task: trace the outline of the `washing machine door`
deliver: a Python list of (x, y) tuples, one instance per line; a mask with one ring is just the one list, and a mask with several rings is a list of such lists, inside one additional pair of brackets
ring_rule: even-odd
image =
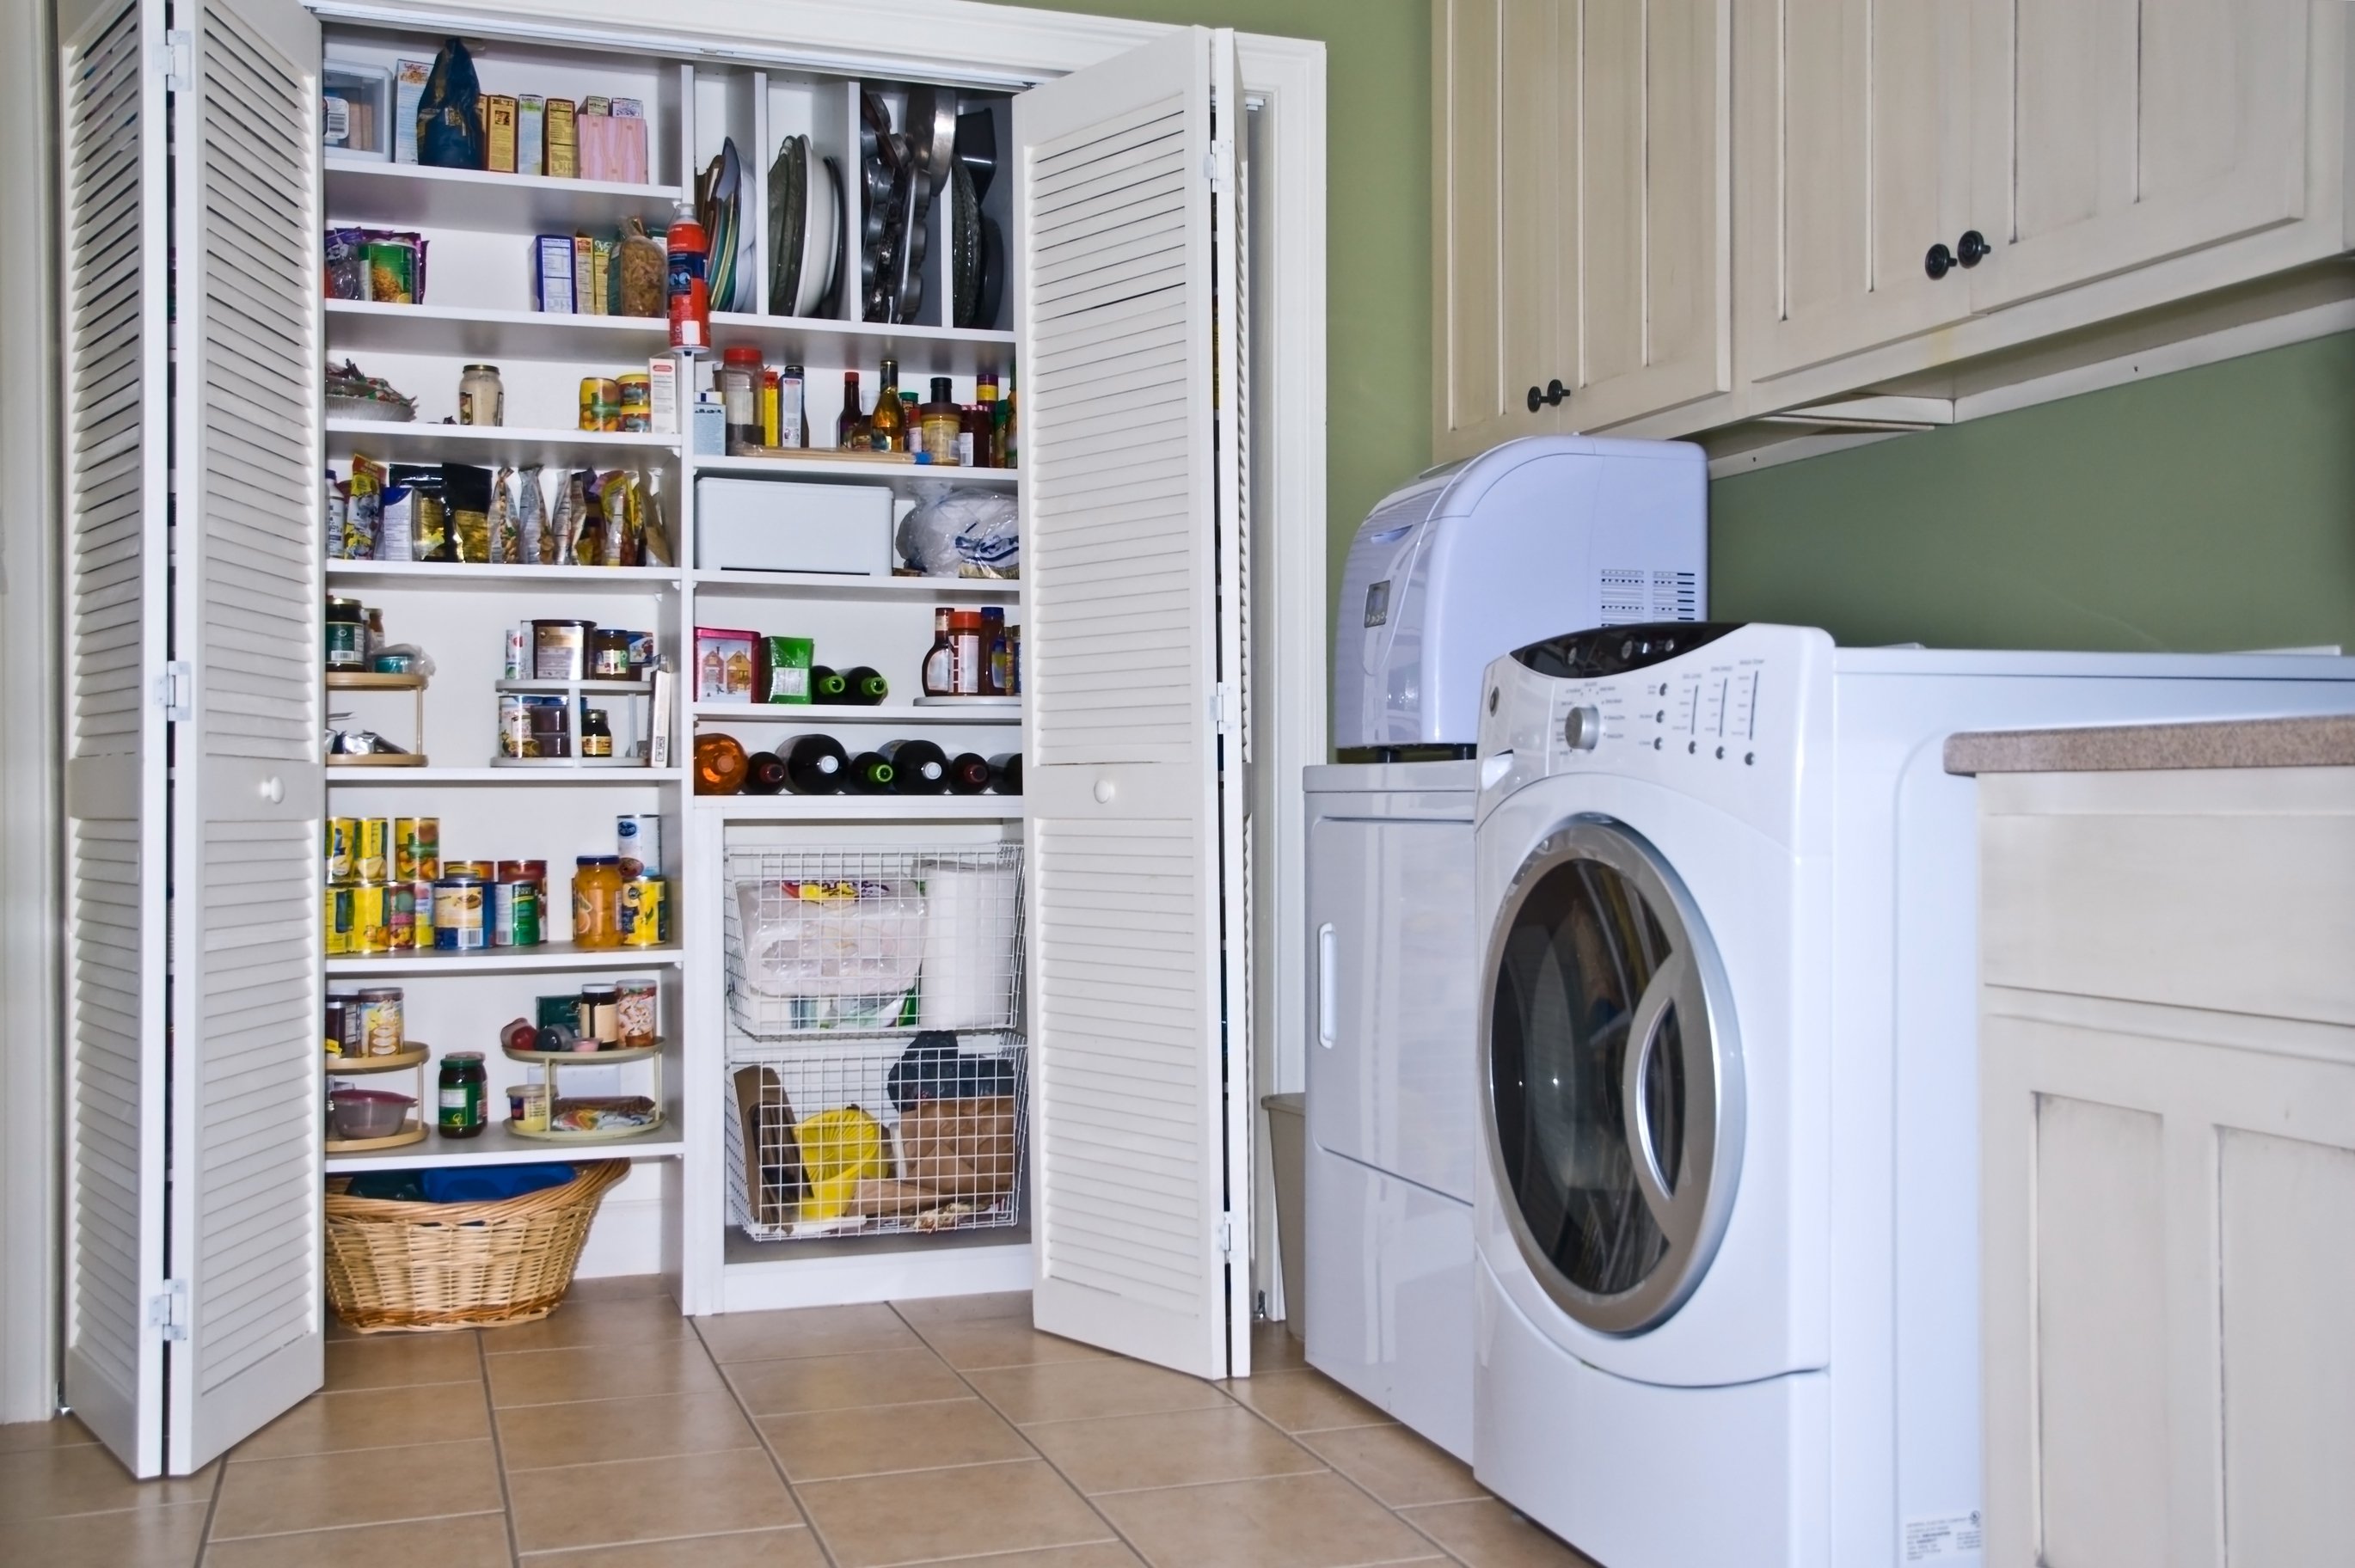
[(1482, 1008), (1485, 1114), (1490, 1118), (1492, 1172), (1503, 1213), (1535, 1278), (1566, 1313), (1595, 1331), (1637, 1335), (1668, 1320), (1699, 1285), (1717, 1251), (1739, 1179), (1742, 1120), (1741, 1054), (1724, 974), (1694, 904), (1671, 869), (1639, 835), (1614, 821), (1580, 821), (1558, 829), (1531, 848), (1508, 891), (1492, 936)]

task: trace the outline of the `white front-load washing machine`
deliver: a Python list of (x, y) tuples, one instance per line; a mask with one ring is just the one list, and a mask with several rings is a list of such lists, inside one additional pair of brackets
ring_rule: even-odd
[(1480, 938), (1478, 1169), (1475, 1195), (1475, 1468), (1492, 1490), (1610, 1568), (1958, 1564), (1980, 1562), (1976, 1202), (1976, 830), (1974, 784), (1943, 772), (1940, 745), (1952, 731), (2341, 711), (2355, 704), (2355, 660), (2295, 656), (2069, 655), (1837, 649), (1821, 631), (1765, 625), (1665, 624), (1576, 633), (1526, 647), (1489, 666), (1482, 704), (1474, 885)]

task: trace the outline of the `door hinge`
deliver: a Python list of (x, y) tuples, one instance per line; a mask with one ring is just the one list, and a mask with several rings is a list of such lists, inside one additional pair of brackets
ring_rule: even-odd
[(1240, 691), (1231, 682), (1217, 682), (1211, 692), (1211, 720), (1216, 731), (1222, 735), (1234, 733), (1240, 729), (1241, 719)]
[(166, 722), (182, 722), (191, 718), (195, 692), (192, 665), (188, 661), (175, 660), (167, 662), (157, 682), (156, 699), (165, 708)]
[(148, 1327), (166, 1341), (184, 1341), (188, 1338), (189, 1319), (188, 1289), (185, 1281), (170, 1280), (165, 1282), (162, 1289), (151, 1297), (148, 1307)]
[(166, 29), (163, 41), (157, 47), (156, 69), (163, 75), (166, 91), (173, 93), (186, 92), (193, 82), (193, 42), (190, 29)]
[(1229, 188), (1233, 170), (1233, 143), (1226, 139), (1214, 139), (1210, 144), (1204, 163), (1204, 176), (1215, 193), (1225, 193)]
[(1235, 1214), (1231, 1212), (1221, 1215), (1217, 1223), (1216, 1234), (1218, 1250), (1221, 1256), (1231, 1259), (1234, 1256), (1234, 1242), (1239, 1230)]

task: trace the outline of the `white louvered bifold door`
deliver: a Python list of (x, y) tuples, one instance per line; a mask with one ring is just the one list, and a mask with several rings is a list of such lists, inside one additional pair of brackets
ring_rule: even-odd
[(164, 1339), (149, 1313), (168, 1298), (165, 1286), (166, 788), (165, 682), (167, 653), (169, 362), (163, 0), (62, 0), (59, 6), (63, 389), (66, 987), (64, 1399), (134, 1475), (154, 1476), (163, 1468)]
[(193, 1471), (315, 1390), (322, 1381), (319, 858), (323, 811), (320, 351), (318, 24), (296, 0), (181, 0), (173, 19), (186, 34), (187, 84), (174, 98), (176, 321), (175, 656), (190, 666), (192, 704), (176, 731), (173, 833), (172, 1274), (186, 1288), (186, 1336), (169, 1349), (169, 1469)]
[(1236, 560), (1239, 455), (1234, 399), (1217, 395), (1221, 367), (1233, 367), (1234, 289), (1232, 36), (1191, 28), (1017, 98), (1018, 326), (1024, 347), (1025, 731), (1034, 1144), (1035, 1321), (1042, 1328), (1206, 1377), (1228, 1376), (1247, 1337), (1247, 1151), (1229, 1136), (1229, 1088), (1249, 1084), (1241, 923), (1226, 899), (1241, 896), (1240, 790), (1221, 790), (1221, 745), (1237, 746), (1220, 684), (1240, 679), (1237, 595), (1220, 592), (1220, 565)]

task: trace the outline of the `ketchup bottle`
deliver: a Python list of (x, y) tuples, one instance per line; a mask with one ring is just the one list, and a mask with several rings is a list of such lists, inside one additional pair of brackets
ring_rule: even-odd
[(689, 204), (680, 203), (677, 215), (666, 233), (667, 268), (667, 310), (672, 347), (689, 353), (707, 353), (710, 347), (709, 285), (707, 272), (708, 240)]

